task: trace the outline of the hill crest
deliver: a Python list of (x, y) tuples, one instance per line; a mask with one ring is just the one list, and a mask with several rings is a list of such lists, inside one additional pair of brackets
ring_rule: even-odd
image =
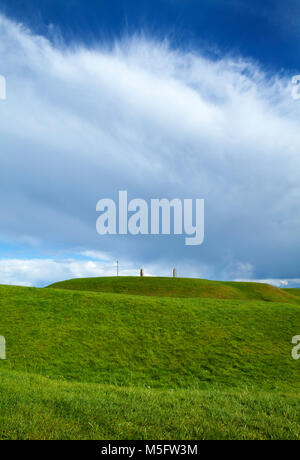
[(268, 284), (247, 282), (234, 282), (214, 281), (202, 279), (186, 278), (144, 277), (120, 277), (78, 278), (51, 284), (48, 288), (55, 289), (78, 290), (83, 291), (146, 296), (188, 298), (206, 298), (223, 299), (256, 300), (274, 302), (299, 303), (299, 297), (291, 293)]

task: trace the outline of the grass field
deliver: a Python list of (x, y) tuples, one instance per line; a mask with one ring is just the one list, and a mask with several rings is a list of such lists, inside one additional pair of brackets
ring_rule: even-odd
[(5, 336), (7, 344), (7, 360), (0, 362), (0, 438), (7, 439), (300, 439), (300, 363), (291, 358), (291, 338), (300, 333), (300, 300), (298, 295), (266, 285), (247, 283), (226, 283), (201, 280), (157, 278), (120, 278), (74, 280), (57, 284), (45, 289), (0, 286), (0, 335)]
[(188, 439), (299, 439), (299, 398), (298, 394), (280, 393), (270, 393), (246, 388), (236, 391), (213, 388), (209, 390), (190, 389), (162, 390), (149, 389), (141, 387), (122, 387), (107, 385), (73, 383), (49, 379), (42, 376), (3, 371), (1, 375), (1, 403), (0, 433), (2, 439), (160, 439)]

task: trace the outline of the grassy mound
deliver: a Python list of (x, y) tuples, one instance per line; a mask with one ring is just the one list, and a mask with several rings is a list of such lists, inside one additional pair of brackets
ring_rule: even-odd
[[(115, 278), (102, 280), (103, 286), (120, 293), (100, 292), (88, 292), (82, 279), (77, 282), (86, 290), (46, 289), (0, 286), (0, 335), (5, 336), (7, 345), (7, 360), (0, 362), (0, 439), (191, 439), (230, 438), (299, 439), (299, 363), (291, 358), (291, 338), (300, 332), (299, 298), (283, 291), (284, 300), (275, 302), (254, 299), (258, 295), (277, 295), (278, 291), (247, 283), (214, 283), (192, 280)], [(218, 293), (230, 290), (241, 298), (201, 298), (193, 295), (190, 299), (192, 284), (195, 292), (210, 292), (214, 285)], [(151, 291), (148, 283), (155, 283), (157, 296), (139, 294)], [(170, 297), (170, 286), (175, 280), (178, 297)], [(138, 295), (120, 294), (125, 288)]]
[(212, 384), (219, 384), (230, 388), (245, 384), (258, 385), (265, 388), (287, 385), (294, 387), (299, 381), (299, 366), (291, 358), (291, 338), (300, 331), (300, 305), (233, 300), (195, 299), (132, 296), (51, 289), (41, 289), (1, 286), (0, 291), (0, 335), (7, 337), (7, 361), (0, 366), (9, 366), (15, 370), (32, 372), (73, 381), (174, 388), (181, 387), (197, 387), (206, 388)]
[(134, 295), (168, 297), (193, 298), (233, 299), (250, 300), (259, 300), (277, 302), (299, 302), (299, 299), (291, 293), (267, 284), (243, 282), (225, 282), (186, 278), (140, 277), (101, 277), (97, 278), (74, 279), (53, 284), (48, 287), (58, 289), (63, 289), (85, 291), (113, 293)]

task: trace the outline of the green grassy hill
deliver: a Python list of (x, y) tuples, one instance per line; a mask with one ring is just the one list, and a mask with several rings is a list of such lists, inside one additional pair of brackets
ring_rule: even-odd
[[(54, 288), (42, 289), (0, 286), (0, 335), (5, 336), (7, 344), (7, 360), (0, 363), (0, 438), (38, 438), (40, 433), (44, 438), (123, 439), (281, 438), (300, 438), (299, 429), (299, 363), (291, 358), (291, 338), (300, 332), (300, 307), (298, 297), (271, 287), (254, 284), (251, 292), (251, 283), (218, 283), (202, 281), (159, 278), (109, 278), (58, 283)], [(212, 294), (212, 288), (221, 295), (240, 295), (234, 298), (204, 298)], [(109, 290), (116, 292), (87, 292), (87, 283), (92, 291)], [(283, 297), (275, 302), (269, 300), (277, 295)], [(150, 285), (158, 295), (151, 295)]]
[(102, 277), (96, 278), (74, 279), (53, 284), (49, 288), (112, 293), (149, 296), (189, 298), (237, 299), (250, 300), (260, 300), (276, 302), (298, 302), (292, 292), (286, 292), (286, 291), (267, 284), (244, 282), (230, 282), (214, 281), (199, 279), (184, 278), (142, 277)]

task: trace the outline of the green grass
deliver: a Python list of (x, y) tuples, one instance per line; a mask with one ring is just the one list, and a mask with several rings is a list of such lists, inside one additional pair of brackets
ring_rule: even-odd
[(233, 300), (161, 298), (47, 289), (0, 287), (1, 333), (7, 340), (7, 360), (1, 367), (10, 366), (14, 370), (33, 372), (74, 381), (173, 388), (196, 386), (204, 388), (212, 384), (221, 384), (229, 388), (243, 384), (256, 384), (268, 388), (281, 384), (295, 385), (299, 380), (299, 368), (290, 357), (291, 339), (300, 329), (300, 305)]
[[(300, 311), (299, 298), (281, 290), (263, 285), (247, 283), (219, 283), (200, 280), (120, 278), (109, 278), (60, 283), (53, 288), (42, 289), (0, 286), (0, 335), (5, 336), (7, 343), (7, 361), (0, 361), (0, 439), (212, 439), (255, 438), (268, 439), (299, 439), (299, 391), (300, 387), (299, 362), (291, 359), (291, 338), (300, 333)], [(218, 294), (217, 298), (208, 298), (213, 291)], [(225, 294), (240, 297), (222, 298)], [(148, 294), (155, 288), (157, 296)], [(92, 292), (86, 291), (89, 284)]]
[(165, 297), (194, 298), (230, 299), (253, 300), (263, 300), (265, 301), (295, 303), (300, 301), (291, 293), (267, 284), (260, 283), (238, 282), (226, 282), (187, 278), (127, 277), (102, 277), (96, 278), (74, 279), (53, 284), (49, 288), (86, 291), (115, 293), (122, 294)]
[(300, 297), (300, 289), (294, 288), (287, 288), (283, 289), (283, 291), (291, 295), (295, 296)]
[(227, 391), (216, 389), (201, 391), (196, 389), (186, 390), (158, 390), (136, 387), (122, 388), (108, 385), (84, 384), (57, 381), (34, 375), (2, 371), (0, 383), (0, 439), (123, 439), (168, 440), (185, 439), (189, 440), (216, 439), (300, 439), (299, 394), (269, 393), (247, 389), (236, 391)]

